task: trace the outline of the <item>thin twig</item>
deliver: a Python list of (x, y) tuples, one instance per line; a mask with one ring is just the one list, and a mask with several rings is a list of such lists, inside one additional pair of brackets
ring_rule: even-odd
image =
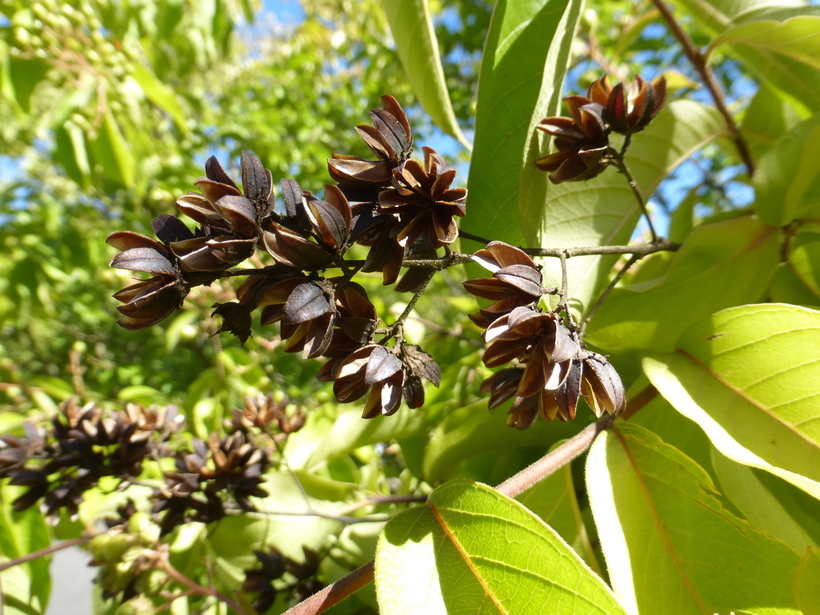
[(735, 122), (727, 106), (724, 95), (705, 57), (675, 19), (670, 9), (663, 0), (652, 0), (668, 24), (672, 33), (682, 46), (684, 53), (700, 76), (711, 95), (718, 109), (725, 119), (741, 158), (746, 166), (749, 177), (753, 176), (755, 168), (753, 159), (747, 144), (739, 128)]
[(459, 228), (459, 237), (483, 244), (489, 244), (492, 240), (470, 233), (463, 230)]
[(538, 483), (588, 450), (594, 441), (600, 433), (611, 428), (614, 422), (615, 417), (607, 415), (586, 427), (572, 438), (526, 468), (497, 486), (496, 490), (509, 497), (515, 497)]
[(208, 596), (212, 597), (222, 602), (239, 615), (248, 615), (246, 611), (237, 603), (214, 588), (209, 588), (199, 585), (184, 575), (172, 566), (163, 555), (159, 555), (155, 561), (156, 567), (161, 569), (166, 572), (169, 576), (181, 584), (189, 588), (199, 595)]
[(578, 248), (549, 248), (523, 249), (524, 252), (532, 256), (554, 257), (559, 258), (564, 254), (569, 258), (581, 256), (634, 254), (644, 256), (663, 251), (677, 251), (682, 245), (662, 238), (658, 238), (657, 242), (646, 244), (610, 246), (594, 246)]
[(431, 269), (425, 280), (420, 283), (414, 295), (408, 303), (403, 311), (397, 319), (389, 328), (389, 333), (386, 339), (388, 339), (393, 336), (398, 336), (399, 332), (402, 327), (404, 322), (412, 311), (434, 275), (436, 270), (435, 268), (431, 268)]
[(0, 564), (0, 573), (8, 569), (25, 563), (77, 545), (83, 544), (89, 541), (93, 537), (79, 537), (81, 538), (70, 539), (33, 552), (8, 561)]
[(647, 222), (651, 235), (652, 245), (658, 241), (658, 237), (656, 233), (644, 199), (626, 163), (624, 155), (631, 139), (631, 135), (627, 135), (624, 141), (620, 152), (614, 153), (612, 157), (618, 170), (625, 176)]

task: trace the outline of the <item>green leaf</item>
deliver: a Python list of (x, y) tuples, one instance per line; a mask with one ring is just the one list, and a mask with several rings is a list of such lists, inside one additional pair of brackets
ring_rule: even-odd
[[(802, 62), (772, 50), (742, 44), (732, 45), (733, 52), (762, 80), (770, 83), (806, 117), (820, 107), (820, 71)], [(675, 0), (675, 4), (682, 6), (697, 22), (704, 26), (714, 35), (718, 36), (740, 24), (757, 19), (793, 17), (802, 14), (814, 14), (813, 8), (798, 0)]]
[(739, 43), (778, 52), (814, 67), (820, 69), (820, 16), (799, 16), (784, 21), (764, 20), (747, 22), (724, 31), (710, 45), (710, 50), (727, 43)]
[(384, 442), (420, 434), (429, 426), (429, 418), (425, 412), (411, 409), (406, 409), (387, 420), (377, 418), (373, 420), (362, 420), (360, 410), (347, 411), (340, 414), (323, 440), (313, 451), (305, 465), (306, 468), (311, 468), (322, 462), (336, 458), (360, 447), (378, 442)]
[(466, 231), (516, 245), (524, 242), (518, 215), (519, 181), (526, 144), (534, 124), (533, 117), (542, 113), (553, 115), (557, 112), (569, 51), (582, 2), (575, 0), (533, 0), (527, 1), (499, 0), (495, 5), (480, 70), (476, 116), (475, 144), (468, 181), (469, 199), (468, 215), (461, 224)]
[[(570, 182), (554, 185), (545, 180), (546, 174), (535, 168), (533, 156), (522, 169), (521, 219), (527, 243), (534, 246), (568, 247), (624, 244), (628, 242), (640, 217), (640, 208), (625, 178), (613, 168), (586, 182)], [(695, 152), (726, 132), (724, 120), (715, 109), (692, 101), (674, 101), (655, 118), (648, 128), (634, 137), (626, 158), (629, 167), (645, 200), (649, 198), (663, 178)], [(605, 285), (618, 256), (588, 256), (569, 259), (567, 266), (571, 304), (579, 316), (587, 310), (601, 287)], [(544, 270), (544, 285), (561, 287), (560, 261), (548, 258)], [(547, 153), (544, 146), (539, 155)]]
[(524, 615), (531, 613), (617, 614), (623, 612), (606, 586), (549, 527), (519, 504), (484, 485), (465, 481), (450, 481), (430, 494), (427, 506), (405, 511), (388, 522), (377, 546), (375, 579), (380, 610), (383, 615), (427, 613), (512, 613)]
[[(588, 533), (579, 508), (574, 481), (572, 475), (572, 467), (568, 464), (514, 498), (549, 526), (599, 575), (603, 576), (591, 545)], [(551, 450), (561, 443), (556, 443)]]
[(809, 534), (792, 515), (790, 510), (779, 501), (756, 476), (754, 470), (727, 458), (712, 447), (712, 464), (723, 492), (754, 527), (787, 544), (797, 553), (803, 553), (808, 546), (818, 546)]
[(720, 452), (737, 462), (771, 472), (820, 499), (820, 413), (818, 383), (820, 379), (820, 363), (812, 349), (820, 348), (820, 312), (800, 307), (782, 304), (744, 305), (721, 311), (692, 327), (680, 340), (674, 353), (644, 358), (644, 369), (651, 382), (677, 410), (700, 425)]
[(587, 479), (590, 501), (615, 594), (628, 612), (676, 614), (714, 613), (799, 614), (791, 585), (799, 557), (783, 543), (773, 540), (724, 508), (707, 473), (690, 459), (643, 428), (619, 422), (616, 427), (598, 437), (590, 451), (587, 462)]
[(145, 66), (138, 64), (131, 64), (132, 75), (142, 89), (148, 99), (169, 115), (181, 131), (187, 131), (187, 121), (176, 94), (172, 88), (164, 83), (150, 70)]
[(105, 179), (121, 187), (130, 187), (134, 185), (135, 171), (135, 160), (127, 142), (124, 138), (110, 109), (107, 109), (103, 115), (103, 124), (93, 144), (96, 162), (100, 164), (106, 176)]
[(427, 0), (382, 0), (396, 45), (398, 54), (414, 92), (425, 111), (442, 130), (455, 138), (469, 150), (471, 146), (459, 127), (449, 95)]
[(563, 423), (549, 423), (545, 421), (539, 421), (529, 429), (522, 431), (506, 426), (506, 414), (499, 409), (491, 413), (487, 408), (485, 399), (452, 412), (434, 428), (425, 451), (423, 465), (425, 481), (431, 482), (454, 470), (464, 460), (477, 456), (501, 451), (509, 448), (538, 447), (545, 451), (557, 440), (570, 437), (583, 428), (577, 422)]
[[(51, 579), (49, 571), (49, 558), (41, 557), (3, 572), (0, 576), (0, 611), (5, 615), (42, 615), (47, 608), (51, 585)], [(9, 493), (4, 489), (3, 504), (0, 508), (0, 553), (2, 561), (20, 557), (49, 546), (51, 542), (51, 536), (42, 514), (34, 507), (20, 513), (11, 512)]]
[(37, 86), (45, 79), (49, 69), (49, 65), (44, 59), (28, 59), (9, 57), (9, 75), (11, 84), (14, 90), (14, 98), (16, 102), (25, 113), (29, 113), (31, 109), (31, 98)]
[(117, 398), (123, 401), (140, 403), (147, 406), (154, 404), (162, 405), (168, 402), (167, 396), (160, 391), (152, 387), (145, 385), (135, 385), (126, 387), (119, 391)]
[(744, 113), (741, 125), (742, 134), (749, 144), (753, 156), (756, 161), (778, 140), (800, 122), (800, 117), (790, 105), (781, 97), (777, 94), (773, 88), (763, 82)]
[(781, 231), (748, 216), (698, 227), (675, 256), (667, 275), (655, 285), (641, 284), (615, 289), (589, 324), (586, 339), (604, 349), (638, 348), (669, 351), (686, 328), (723, 308), (760, 300), (778, 264)]
[(820, 577), (820, 549), (813, 548), (808, 550), (803, 558), (802, 558), (798, 567), (795, 579), (795, 594), (799, 605), (804, 615), (820, 615), (820, 585), (817, 581)]
[(760, 159), (752, 182), (757, 191), (757, 196), (754, 206), (761, 219), (773, 225), (782, 226), (805, 215), (810, 208), (820, 205), (820, 114), (795, 126), (792, 130), (777, 141)]

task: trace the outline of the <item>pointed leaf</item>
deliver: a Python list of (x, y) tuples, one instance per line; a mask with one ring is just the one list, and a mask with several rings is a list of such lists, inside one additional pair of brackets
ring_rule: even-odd
[(583, 2), (576, 0), (537, 0), (530, 3), (499, 0), (495, 5), (480, 70), (476, 116), (475, 150), (472, 157), (468, 182), (470, 197), (470, 211), (461, 226), (469, 232), (514, 244), (522, 244), (523, 235), (520, 227), (518, 210), (520, 166), (526, 154), (526, 145), (536, 122), (544, 117), (557, 115), (560, 102), (561, 90), (573, 36)]
[(186, 118), (176, 94), (173, 88), (164, 83), (146, 66), (136, 62), (130, 64), (130, 73), (142, 89), (148, 99), (173, 119), (180, 131), (186, 132), (188, 128)]
[(820, 16), (799, 16), (783, 21), (767, 20), (751, 21), (726, 30), (710, 43), (710, 50), (726, 43), (742, 44), (778, 52), (814, 67), (820, 69)]
[(599, 436), (591, 448), (587, 461), (587, 481), (591, 505), (615, 594), (630, 613), (663, 613), (667, 615), (730, 613), (798, 615), (792, 585), (798, 557), (789, 547), (757, 530), (722, 506), (709, 476), (693, 461), (648, 431), (635, 425), (618, 422), (615, 428)]
[(781, 304), (761, 304), (725, 309), (693, 327), (681, 338), (674, 353), (644, 358), (644, 369), (651, 382), (677, 410), (700, 425), (720, 452), (735, 461), (773, 473), (820, 499), (820, 391), (820, 362), (815, 349), (820, 348), (820, 312), (800, 307)]
[(375, 577), (380, 610), (384, 615), (411, 613), (474, 613), (521, 614), (535, 612), (594, 614), (625, 614), (601, 579), (590, 570), (552, 529), (518, 503), (481, 484), (458, 480), (448, 482), (430, 495), (427, 506), (403, 512), (388, 523), (380, 538), (377, 549)]
[[(761, 78), (777, 88), (782, 96), (800, 109), (806, 116), (812, 111), (820, 108), (820, 70), (791, 57), (763, 47), (755, 47), (743, 44), (736, 44), (731, 47), (738, 58)], [(807, 14), (817, 14), (817, 9), (799, 0), (675, 0), (675, 4), (679, 5), (713, 36), (718, 36), (738, 25), (764, 19), (782, 20)]]
[(398, 53), (410, 83), (423, 108), (443, 131), (457, 139), (461, 144), (470, 150), (470, 145), (458, 125), (447, 88), (435, 33), (427, 0), (382, 0), (391, 29)]

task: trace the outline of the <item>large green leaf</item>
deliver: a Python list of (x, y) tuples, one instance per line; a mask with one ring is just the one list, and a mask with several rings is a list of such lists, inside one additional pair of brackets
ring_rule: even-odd
[(470, 148), (470, 144), (459, 128), (451, 102), (445, 79), (436, 37), (427, 0), (382, 0), (386, 12), (398, 53), (412, 88), (426, 112), (443, 131), (459, 140), (465, 147)]
[(759, 300), (773, 275), (779, 259), (780, 231), (748, 216), (698, 227), (675, 256), (667, 275), (656, 283), (646, 282), (615, 290), (592, 320), (587, 331), (587, 340), (604, 349), (636, 348), (668, 351), (687, 327), (723, 308)]
[(386, 526), (377, 548), (375, 577), (380, 610), (383, 615), (430, 613), (489, 613), (525, 615), (537, 613), (571, 614), (624, 613), (606, 586), (549, 527), (519, 504), (484, 485), (465, 481), (450, 481), (430, 494), (427, 506), (409, 510), (395, 517)]
[[(554, 186), (545, 180), (545, 175), (529, 161), (522, 171), (521, 219), (528, 244), (552, 248), (625, 244), (629, 241), (640, 215), (640, 208), (624, 176), (611, 169), (600, 176), (585, 182), (568, 182)], [(725, 123), (714, 108), (690, 101), (674, 101), (662, 112), (645, 131), (635, 136), (628, 151), (627, 163), (645, 199), (649, 198), (663, 178), (695, 152), (726, 132)], [(607, 282), (610, 271), (618, 257), (586, 256), (568, 260), (569, 293), (572, 305), (580, 315), (589, 307), (598, 289)], [(561, 286), (560, 262), (556, 259), (548, 259), (544, 270), (545, 286)]]
[(808, 546), (818, 546), (812, 537), (793, 515), (791, 510), (782, 503), (777, 498), (756, 475), (753, 469), (729, 459), (712, 447), (712, 464), (715, 469), (722, 492), (726, 495), (752, 525), (787, 544), (797, 553), (803, 553)]
[(487, 410), (487, 401), (483, 400), (454, 411), (438, 424), (431, 435), (424, 454), (423, 467), (425, 480), (431, 482), (439, 478), (461, 462), (472, 457), (500, 451), (511, 448), (532, 447), (540, 447), (546, 452), (551, 444), (560, 439), (571, 437), (583, 427), (575, 422), (551, 424), (540, 420), (532, 427), (524, 431), (505, 426), (507, 415), (500, 409), (494, 412)]
[[(820, 108), (820, 70), (786, 55), (761, 47), (755, 47), (739, 43), (731, 46), (737, 56), (763, 80), (776, 87), (781, 95), (795, 105), (807, 117), (811, 112)], [(784, 19), (805, 13), (814, 14), (813, 9), (801, 0), (675, 0), (675, 4), (682, 6), (693, 18), (717, 36), (743, 23), (751, 23), (759, 19)]]
[(479, 79), (475, 141), (468, 182), (469, 196), (468, 214), (461, 226), (468, 232), (521, 245), (523, 237), (518, 218), (519, 180), (526, 143), (533, 125), (533, 116), (537, 106), (542, 114), (555, 115), (558, 109), (559, 99), (569, 51), (582, 2), (578, 0), (499, 0), (495, 6), (487, 39)]
[(803, 217), (811, 209), (820, 205), (820, 114), (795, 126), (775, 143), (760, 159), (753, 183), (757, 191), (757, 196), (754, 206), (761, 218), (772, 225), (786, 225), (794, 219)]
[(763, 20), (747, 22), (725, 31), (710, 44), (711, 50), (725, 43), (739, 43), (778, 52), (820, 69), (820, 17), (811, 15), (790, 18), (782, 22), (771, 20)]
[(587, 479), (591, 505), (615, 594), (628, 611), (634, 613), (662, 613), (666, 615), (701, 613), (799, 614), (791, 585), (799, 557), (789, 547), (757, 530), (722, 506), (707, 473), (689, 458), (648, 431), (635, 425), (619, 423), (614, 429), (601, 435), (592, 446), (587, 460)]
[(820, 312), (805, 308), (783, 304), (743, 305), (721, 311), (691, 328), (680, 340), (674, 353), (644, 358), (643, 364), (648, 377), (665, 398), (680, 412), (700, 425), (720, 452), (738, 462), (772, 472), (820, 499), (820, 387), (820, 361), (815, 350), (820, 346)]

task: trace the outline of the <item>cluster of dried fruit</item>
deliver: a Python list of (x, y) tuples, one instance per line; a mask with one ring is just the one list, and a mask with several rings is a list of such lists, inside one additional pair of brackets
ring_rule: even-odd
[[(371, 110), (372, 125), (355, 128), (378, 160), (335, 154), (328, 163), (331, 176), (339, 184), (326, 186), (323, 201), (288, 178), (281, 181), (284, 212), (276, 212), (271, 174), (252, 153), (242, 154), (242, 191), (213, 157), (206, 163), (206, 176), (195, 183), (202, 193), (190, 193), (177, 200), (177, 207), (199, 225), (194, 233), (179, 219), (165, 214), (152, 223), (159, 241), (131, 232), (113, 233), (107, 242), (121, 251), (110, 265), (153, 275), (116, 293), (124, 328), (137, 329), (156, 324), (179, 307), (192, 286), (209, 284), (260, 249), (276, 263), (252, 273), (237, 291), (237, 301), (216, 305), (215, 314), (223, 317), (223, 329), (245, 341), (251, 334), (252, 312), (261, 307), (261, 325), (281, 322), (280, 331), (287, 352), (301, 352), (306, 358), (329, 358), (319, 377), (336, 383), (334, 389), (340, 402), (352, 402), (368, 394), (364, 417), (394, 414), (403, 397), (411, 408), (424, 404), (423, 378), (439, 385), (440, 371), (432, 358), (415, 346), (406, 345), (392, 328), (376, 340), (378, 316), (363, 287), (352, 279), (358, 271), (382, 273), (384, 285), (396, 283), (402, 265), (407, 257), (434, 257), (437, 250), (452, 243), (459, 234), (453, 217), (465, 215), (466, 189), (451, 187), (456, 173), (434, 150), (424, 147), (424, 164), (410, 158), (413, 141), (408, 119), (394, 97), (383, 96), (381, 109)], [(400, 291), (414, 291), (426, 283), (431, 271), (411, 267), (395, 288)], [(355, 243), (370, 247), (364, 263), (355, 267), (343, 257)], [(327, 268), (341, 269), (340, 277), (324, 277)]]
[(320, 561), (319, 554), (303, 545), (304, 562), (300, 562), (283, 555), (276, 547), (271, 547), (266, 551), (255, 551), (254, 555), (259, 563), (259, 567), (245, 570), (245, 580), (242, 587), (243, 591), (257, 595), (252, 605), (256, 613), (266, 613), (280, 593), (294, 596), (299, 602), (324, 588), (324, 584), (316, 579)]
[(52, 419), (48, 429), (41, 431), (26, 423), (27, 439), (4, 435), (0, 439), (5, 446), (0, 451), (0, 478), (11, 478), (10, 484), (27, 487), (26, 491), (13, 502), (13, 509), (19, 511), (28, 508), (42, 499), (44, 514), (55, 522), (64, 508), (70, 516), (76, 515), (84, 492), (93, 487), (104, 477), (115, 477), (124, 486), (140, 475), (143, 462), (163, 445), (177, 428), (180, 417), (174, 407), (146, 408), (138, 404), (128, 404), (124, 412), (106, 413), (92, 403), (80, 407), (74, 398), (63, 405), (62, 412)]
[(153, 492), (154, 513), (163, 513), (160, 525), (163, 534), (188, 521), (214, 521), (226, 515), (226, 503), (246, 511), (255, 509), (249, 498), (267, 496), (260, 486), (272, 462), (271, 455), (274, 445), (302, 427), (304, 419), (301, 409), (286, 412), (287, 400), (277, 402), (269, 397), (247, 397), (244, 408), (235, 410), (227, 435), (212, 434), (207, 444), (199, 440), (193, 440), (193, 453), (177, 448), (169, 441), (184, 419), (173, 406), (147, 408), (138, 404), (129, 403), (124, 411), (106, 411), (92, 403), (80, 406), (74, 398), (65, 403), (46, 429), (40, 430), (26, 422), (27, 438), (0, 435), (0, 478), (10, 478), (10, 484), (28, 488), (12, 503), (15, 510), (24, 510), (42, 500), (42, 509), (49, 519), (56, 521), (64, 509), (69, 516), (76, 515), (84, 493), (98, 484), (104, 476), (119, 479), (119, 488), (124, 488), (140, 477), (144, 461), (173, 457), (178, 471), (164, 474), (165, 485)]
[(494, 408), (514, 397), (507, 423), (523, 430), (532, 425), (539, 415), (550, 422), (556, 418), (566, 421), (574, 419), (579, 398), (583, 396), (597, 416), (620, 413), (625, 407), (624, 390), (618, 374), (603, 356), (585, 350), (574, 332), (565, 326), (556, 312), (538, 312), (538, 304), (542, 295), (550, 291), (542, 287), (542, 275), (534, 261), (522, 250), (501, 242), (493, 242), (473, 256), (475, 260), (493, 273), (491, 278), (469, 280), (463, 284), (472, 295), (495, 302), (469, 317), (485, 330), (484, 339), (489, 344), (482, 358), (487, 367), (498, 367), (516, 359), (521, 365), (500, 370), (481, 384), (481, 392), (490, 394), (490, 409)]
[(550, 173), (549, 178), (553, 183), (585, 180), (600, 174), (611, 161), (614, 150), (610, 149), (609, 136), (612, 131), (627, 135), (643, 130), (662, 108), (666, 94), (666, 80), (661, 77), (650, 83), (637, 74), (633, 83), (626, 87), (621, 82), (611, 88), (605, 75), (590, 86), (587, 96), (571, 96), (563, 99), (571, 117), (552, 117), (542, 120), (536, 128), (555, 137), (555, 145), (558, 151), (536, 161), (536, 167)]

